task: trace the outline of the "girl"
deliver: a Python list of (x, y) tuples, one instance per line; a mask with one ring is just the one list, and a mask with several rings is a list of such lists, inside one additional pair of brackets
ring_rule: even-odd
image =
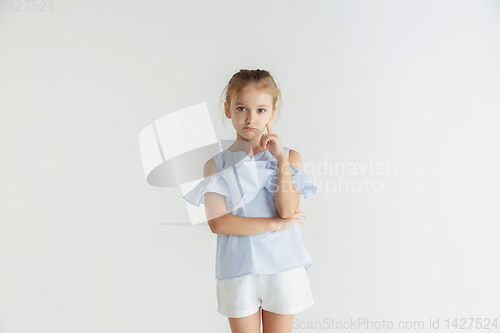
[(241, 70), (232, 77), (225, 89), (224, 116), (230, 119), (236, 132), (236, 140), (229, 148), (212, 157), (205, 165), (203, 171), (205, 178), (183, 198), (195, 206), (204, 203), (208, 223), (212, 232), (217, 234), (216, 277), (218, 312), (227, 317), (233, 333), (260, 333), (262, 307), (262, 324), (264, 333), (291, 332), (294, 315), (312, 306), (314, 302), (305, 272), (313, 263), (302, 241), (299, 224), (305, 224), (300, 217), (307, 217), (299, 207), (300, 193), (306, 198), (316, 193), (319, 187), (301, 169), (301, 158), (298, 152), (283, 146), (277, 134), (273, 132), (270, 123), (275, 117), (277, 109), (276, 104), (279, 98), (281, 104), (281, 93), (269, 71), (258, 70)]

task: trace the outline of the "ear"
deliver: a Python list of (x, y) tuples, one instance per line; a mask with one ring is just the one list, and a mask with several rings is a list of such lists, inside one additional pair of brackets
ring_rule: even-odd
[(230, 114), (229, 105), (228, 107), (227, 102), (224, 102), (224, 106), (225, 112), (226, 117), (230, 119)]

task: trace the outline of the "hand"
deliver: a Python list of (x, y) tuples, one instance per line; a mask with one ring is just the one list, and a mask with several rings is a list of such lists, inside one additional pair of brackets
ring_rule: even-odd
[(274, 155), (277, 159), (287, 155), (285, 150), (278, 136), (272, 131), (271, 127), (269, 122), (266, 126), (268, 134), (262, 133), (259, 143), (261, 147), (264, 147), (264, 149), (268, 149), (272, 155)]
[(279, 214), (275, 216), (276, 222), (276, 231), (281, 231), (285, 230), (296, 223), (300, 223), (304, 226), (304, 221), (298, 217), (301, 217), (308, 218), (299, 206), (297, 210), (290, 218), (282, 218)]

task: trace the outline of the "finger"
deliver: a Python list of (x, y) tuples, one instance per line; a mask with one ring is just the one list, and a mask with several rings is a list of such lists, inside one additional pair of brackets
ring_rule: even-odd
[(271, 137), (267, 136), (266, 137), (264, 140), (264, 144), (263, 146), (266, 150), (267, 148), (268, 143), (272, 141)]
[(270, 123), (271, 122), (267, 123), (267, 130), (269, 134), (274, 134), (274, 133), (271, 127)]
[(260, 147), (263, 147), (264, 143), (264, 140), (266, 136), (266, 134), (262, 134), (261, 139), (260, 137), (260, 141), (259, 143)]

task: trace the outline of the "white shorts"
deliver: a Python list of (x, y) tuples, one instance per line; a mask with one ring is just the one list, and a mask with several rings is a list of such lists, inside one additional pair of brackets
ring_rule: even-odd
[(275, 274), (249, 274), (230, 279), (216, 279), (218, 307), (217, 311), (223, 315), (232, 318), (238, 318), (248, 316), (258, 311), (261, 305), (263, 310), (279, 314), (296, 314), (310, 307), (314, 304), (304, 265), (296, 268)]

